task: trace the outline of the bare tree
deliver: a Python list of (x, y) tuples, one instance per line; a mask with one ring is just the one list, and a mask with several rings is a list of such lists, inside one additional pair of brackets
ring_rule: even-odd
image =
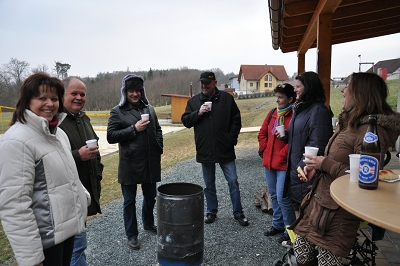
[(18, 97), (19, 90), (23, 82), (28, 75), (29, 69), (29, 63), (25, 61), (20, 61), (12, 57), (9, 62), (5, 64), (3, 64), (0, 70), (0, 92), (2, 105), (14, 106), (15, 102)]
[(48, 72), (49, 69), (47, 65), (44, 64), (40, 65), (40, 63), (37, 67), (32, 69), (32, 73), (37, 73), (41, 72), (49, 74), (49, 70)]
[(19, 61), (18, 59), (12, 58), (11, 58), (9, 62), (10, 63), (4, 64), (3, 63), (2, 72), (11, 79), (11, 82), (15, 82), (17, 88), (20, 88), (23, 82), (28, 75), (28, 71), (29, 63), (25, 61)]

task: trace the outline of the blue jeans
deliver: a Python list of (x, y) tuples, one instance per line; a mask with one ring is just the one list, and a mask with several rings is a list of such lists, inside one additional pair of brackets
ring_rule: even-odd
[[(242, 209), (240, 193), (237, 173), (236, 168), (235, 161), (229, 161), (231, 162), (219, 163), (221, 168), (228, 183), (232, 205), (233, 212), (234, 218), (243, 214), (243, 209)], [(202, 167), (203, 177), (205, 185), (204, 192), (207, 206), (206, 213), (217, 214), (218, 210), (218, 203), (216, 191), (215, 180), (215, 163), (201, 163)]]
[[(137, 185), (121, 185), (122, 192), (124, 200), (123, 206), (123, 210), (124, 224), (126, 233), (128, 240), (138, 236), (137, 220), (136, 215), (136, 208), (135, 204), (136, 198)], [(148, 183), (144, 184), (140, 184), (143, 192), (142, 213), (142, 221), (144, 226), (150, 226), (154, 225), (154, 216), (153, 211), (156, 200), (156, 183)]]
[(285, 229), (285, 225), (291, 225), (296, 219), (295, 213), (292, 205), (290, 195), (284, 197), (283, 195), (285, 180), (286, 171), (273, 170), (269, 170), (264, 167), (265, 173), (267, 186), (272, 201), (273, 217), (272, 224), (275, 228), (280, 230)]
[(84, 252), (87, 247), (87, 242), (86, 231), (85, 231), (80, 234), (76, 235), (75, 234), (74, 246), (70, 265), (73, 266), (87, 266), (86, 260), (86, 256)]

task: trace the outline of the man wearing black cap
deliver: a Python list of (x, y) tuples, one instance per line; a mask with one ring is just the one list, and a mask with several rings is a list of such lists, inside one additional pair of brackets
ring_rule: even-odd
[[(125, 230), (128, 240), (128, 246), (132, 249), (139, 249), (138, 232), (135, 201), (136, 197), (137, 185), (141, 183), (141, 188), (143, 193), (142, 214), (143, 229), (157, 234), (157, 228), (154, 224), (154, 218), (153, 211), (156, 200), (156, 182), (161, 181), (161, 155), (163, 152), (163, 140), (162, 131), (157, 118), (154, 108), (150, 105), (146, 96), (142, 77), (133, 74), (129, 74), (123, 78), (121, 90), (121, 98), (120, 103), (111, 110), (107, 131), (107, 139), (109, 143), (119, 143), (119, 156), (118, 181), (121, 185), (122, 192), (124, 200), (123, 207), (123, 213)], [(148, 114), (150, 119), (144, 119), (142, 114)]]
[[(240, 112), (232, 96), (228, 93), (216, 89), (217, 81), (213, 72), (205, 72), (200, 75), (201, 88), (201, 92), (188, 100), (186, 109), (181, 119), (185, 127), (189, 128), (194, 127), (196, 150), (197, 151), (196, 158), (197, 162), (201, 163), (205, 187), (204, 191), (207, 206), (206, 211), (205, 223), (213, 223), (217, 217), (218, 205), (215, 182), (215, 163), (219, 164), (228, 183), (233, 210), (234, 218), (238, 221), (240, 225), (245, 226), (249, 224), (247, 218), (244, 216), (242, 207), (238, 180), (235, 162), (236, 157), (234, 147), (237, 143), (238, 137), (241, 127), (241, 119)], [(206, 102), (212, 102), (211, 109)]]

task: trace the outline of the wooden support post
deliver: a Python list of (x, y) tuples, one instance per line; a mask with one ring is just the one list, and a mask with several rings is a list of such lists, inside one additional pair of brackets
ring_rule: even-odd
[(332, 38), (332, 14), (320, 14), (318, 19), (317, 32), (317, 72), (320, 78), (325, 91), (326, 101), (325, 103), (328, 108), (330, 104), (330, 90), (331, 70)]
[(299, 75), (304, 72), (305, 72), (305, 54), (303, 53), (299, 54), (298, 55), (298, 64), (297, 69), (298, 73), (297, 74)]

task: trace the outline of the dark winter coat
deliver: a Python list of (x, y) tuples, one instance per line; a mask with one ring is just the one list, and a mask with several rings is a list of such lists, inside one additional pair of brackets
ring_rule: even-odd
[(76, 116), (65, 110), (67, 115), (59, 127), (64, 130), (68, 137), (71, 145), (72, 154), (76, 164), (81, 182), (89, 192), (91, 197), (91, 203), (88, 209), (88, 216), (95, 215), (101, 213), (100, 204), (101, 184), (103, 167), (101, 160), (100, 153), (98, 153), (95, 159), (82, 162), (78, 151), (81, 147), (86, 145), (86, 140), (93, 139), (99, 139), (94, 130), (90, 122), (90, 118), (82, 111)]
[[(233, 161), (236, 157), (234, 147), (237, 143), (241, 127), (241, 119), (240, 112), (232, 95), (228, 93), (215, 88), (216, 92), (210, 99), (205, 97), (201, 92), (189, 99), (184, 113), (181, 118), (184, 126), (188, 128), (194, 127), (196, 150), (196, 160), (200, 163), (217, 163)], [(199, 117), (198, 112), (201, 106), (205, 101), (212, 101), (212, 110)]]
[[(336, 127), (336, 132), (329, 141), (325, 153), (325, 157), (321, 163), (320, 176), (315, 179), (315, 183), (312, 190), (306, 196), (300, 208), (300, 216), (292, 226), (295, 232), (301, 236), (306, 238), (314, 244), (330, 251), (337, 256), (344, 257), (348, 255), (352, 247), (360, 223), (360, 219), (345, 210), (336, 203), (330, 195), (330, 184), (337, 178), (346, 174), (345, 170), (349, 170), (349, 154), (359, 154), (360, 152), (364, 135), (368, 127), (368, 116), (362, 119), (362, 124), (353, 131)], [(395, 142), (400, 133), (400, 114), (396, 113), (390, 116), (384, 115), (378, 115), (377, 119), (378, 127), (378, 134), (380, 142), (382, 159), (379, 164), (381, 170), (384, 164), (384, 154), (390, 147), (394, 147)]]
[[(262, 165), (269, 170), (278, 170), (283, 171), (287, 169), (287, 161), (288, 145), (281, 140), (276, 137), (271, 131), (275, 121), (278, 117), (277, 112), (276, 108), (268, 124), (271, 110), (267, 115), (261, 127), (258, 135), (259, 147), (259, 151), (263, 153)], [(290, 110), (284, 114), (284, 125), (285, 129), (289, 128), (290, 121), (292, 117), (292, 110)]]
[[(118, 182), (123, 185), (131, 185), (147, 183), (155, 183), (161, 181), (161, 156), (163, 152), (163, 139), (162, 132), (155, 110), (148, 102), (143, 87), (142, 94), (142, 98), (139, 106), (134, 106), (126, 100), (125, 79), (121, 91), (121, 99), (120, 104), (111, 110), (107, 131), (107, 139), (110, 144), (118, 143), (119, 151)], [(138, 132), (134, 129), (134, 125), (139, 121), (144, 113), (149, 115), (150, 122), (147, 126), (146, 130)], [(136, 75), (127, 75), (126, 80)]]
[(318, 155), (323, 155), (327, 143), (333, 132), (331, 114), (327, 107), (321, 102), (316, 103), (301, 103), (295, 111), (290, 124), (288, 134), (288, 164), (285, 183), (285, 190), (289, 189), (292, 200), (297, 203), (300, 204), (304, 196), (306, 195), (310, 188), (311, 182), (302, 182), (299, 178), (296, 170), (298, 166), (305, 167), (303, 154), (305, 151), (305, 146), (319, 147)]

